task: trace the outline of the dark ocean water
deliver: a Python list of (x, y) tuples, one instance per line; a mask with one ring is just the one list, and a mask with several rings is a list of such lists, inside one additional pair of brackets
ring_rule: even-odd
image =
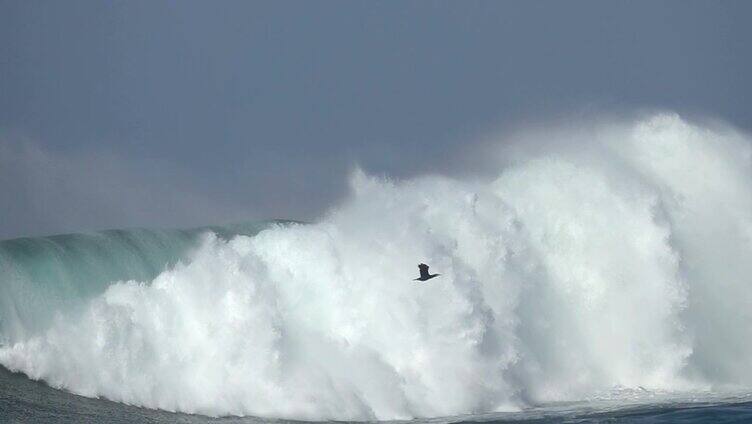
[[(141, 408), (101, 399), (87, 398), (52, 388), (43, 383), (33, 381), (18, 373), (12, 373), (0, 366), (0, 423), (293, 423), (298, 421), (249, 417), (222, 417), (216, 418)], [(695, 400), (691, 402), (666, 402), (654, 404), (638, 404), (634, 405), (593, 403), (582, 402), (547, 406), (514, 413), (499, 413), (411, 420), (406, 422), (432, 424), (463, 423), (642, 423), (752, 423), (752, 397), (740, 397), (731, 399), (709, 401)]]

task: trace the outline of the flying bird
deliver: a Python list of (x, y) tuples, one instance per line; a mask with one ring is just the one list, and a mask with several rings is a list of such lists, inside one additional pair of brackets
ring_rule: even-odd
[(425, 264), (422, 263), (418, 265), (418, 266), (420, 273), (420, 277), (413, 280), (416, 281), (426, 281), (430, 279), (440, 275), (441, 274), (429, 274), (428, 269), (429, 271), (429, 266)]

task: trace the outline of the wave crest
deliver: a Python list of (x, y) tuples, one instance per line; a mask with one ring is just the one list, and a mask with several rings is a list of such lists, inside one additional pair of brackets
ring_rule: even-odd
[[(538, 153), (503, 169), (494, 181), (472, 182), (434, 176), (399, 182), (353, 173), (351, 197), (317, 224), (272, 226), (254, 235), (223, 239), (208, 233), (188, 259), (166, 270), (151, 281), (120, 281), (88, 300), (84, 308), (60, 312), (47, 329), (0, 348), (0, 364), (76, 393), (172, 411), (317, 419), (393, 419), (514, 409), (541, 402), (582, 399), (618, 387), (671, 391), (752, 385), (751, 293), (748, 289), (752, 243), (752, 172), (749, 139), (733, 131), (696, 125), (666, 113), (630, 125), (605, 127), (558, 153)], [(410, 281), (422, 260), (443, 276), (423, 285)]]

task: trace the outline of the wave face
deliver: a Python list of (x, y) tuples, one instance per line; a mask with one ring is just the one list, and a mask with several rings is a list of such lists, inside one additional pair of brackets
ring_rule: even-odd
[[(698, 126), (671, 114), (660, 114), (631, 124), (603, 126), (581, 134), (563, 148), (539, 150), (501, 169), (495, 180), (471, 182), (435, 176), (397, 182), (354, 173), (350, 198), (316, 224), (273, 225), (255, 234), (226, 237), (210, 231), (187, 241), (177, 232), (142, 243), (114, 241), (108, 256), (60, 242), (47, 249), (42, 240), (4, 242), (2, 260), (2, 344), (0, 364), (69, 391), (152, 408), (215, 415), (247, 415), (315, 419), (399, 419), (515, 409), (546, 402), (586, 399), (633, 389), (669, 393), (749, 389), (752, 384), (752, 289), (752, 171), (749, 139), (729, 129)], [(443, 275), (426, 283), (413, 282), (420, 261)]]
[(188, 253), (190, 248), (198, 243), (202, 234), (212, 232), (225, 239), (238, 235), (254, 235), (272, 222), (238, 224), (222, 227), (207, 227), (190, 230), (150, 230), (142, 229), (101, 231), (87, 234), (71, 234), (34, 238), (20, 238), (0, 241), (0, 344), (7, 344), (27, 338), (48, 328), (55, 314), (78, 307), (92, 297), (105, 291), (111, 283), (122, 280), (150, 281), (166, 268), (171, 267)]

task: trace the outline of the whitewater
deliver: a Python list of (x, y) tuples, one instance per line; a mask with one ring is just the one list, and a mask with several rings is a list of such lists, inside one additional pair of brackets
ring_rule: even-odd
[[(565, 402), (623, 402), (643, 399), (706, 399), (752, 393), (752, 138), (721, 123), (689, 121), (673, 113), (657, 113), (641, 118), (530, 132), (523, 142), (501, 142), (484, 154), (499, 164), (494, 176), (424, 176), (401, 180), (352, 171), (349, 196), (312, 224), (282, 221), (190, 230), (123, 230), (0, 241), (0, 365), (63, 391), (154, 409), (217, 416), (231, 415), (316, 420), (395, 420), (518, 411)], [(412, 282), (421, 261), (442, 275), (426, 283)]]

